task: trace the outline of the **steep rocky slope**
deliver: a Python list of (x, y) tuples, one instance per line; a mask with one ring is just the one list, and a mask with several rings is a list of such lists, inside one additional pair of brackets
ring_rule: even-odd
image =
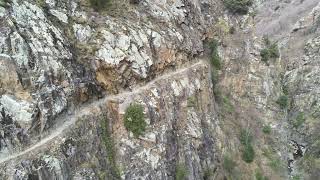
[[(98, 10), (92, 7), (89, 0), (8, 0), (0, 2), (0, 96), (0, 167), (0, 179), (185, 179), (316, 179), (319, 175), (319, 107), (320, 95), (319, 48), (320, 3), (315, 0), (286, 0), (254, 1), (247, 14), (234, 14), (227, 10), (221, 0), (168, 0), (112, 1), (109, 7)], [(124, 115), (128, 107), (134, 103), (141, 104), (147, 126), (143, 135), (136, 137), (124, 125)], [(279, 56), (263, 61), (261, 50), (268, 48), (266, 36), (279, 52)], [(209, 63), (217, 56), (221, 63)]]

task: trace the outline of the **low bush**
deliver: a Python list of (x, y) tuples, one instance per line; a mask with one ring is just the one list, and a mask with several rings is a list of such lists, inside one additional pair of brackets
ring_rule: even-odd
[(250, 144), (246, 144), (243, 149), (242, 152), (242, 158), (245, 162), (249, 163), (253, 162), (253, 161), (255, 157), (255, 152), (253, 146)]
[(233, 25), (231, 28), (230, 26), (229, 33), (231, 34), (235, 34), (236, 30), (236, 29)]
[(292, 180), (301, 180), (302, 179), (300, 175), (294, 175), (292, 178)]
[(281, 95), (283, 96), (280, 96), (276, 102), (280, 107), (282, 109), (286, 109), (288, 106), (288, 97), (285, 95)]
[(146, 123), (144, 117), (143, 108), (141, 105), (137, 104), (131, 104), (126, 110), (124, 117), (124, 126), (125, 126), (127, 130), (131, 131), (136, 138), (143, 134), (146, 128)]
[(234, 107), (230, 100), (227, 96), (223, 96), (222, 98), (223, 102), (223, 107), (226, 111), (230, 113), (234, 112)]
[(218, 83), (219, 78), (219, 74), (218, 70), (217, 70), (214, 68), (212, 68), (211, 71), (211, 80), (214, 88), (215, 86), (216, 88), (216, 84)]
[(266, 47), (260, 51), (261, 60), (267, 63), (270, 60), (268, 59), (273, 59), (281, 57), (280, 56), (280, 54), (278, 46), (276, 42), (272, 43), (271, 42), (268, 37), (264, 37), (264, 43)]
[(253, 5), (253, 0), (224, 0), (223, 2), (225, 6), (230, 12), (240, 14), (247, 14), (249, 9), (249, 7)]
[[(102, 132), (101, 137), (107, 153), (107, 159), (112, 171), (112, 176), (117, 178), (118, 180), (120, 177), (120, 172), (116, 164), (115, 157), (116, 152), (115, 151), (114, 143), (113, 139), (109, 130), (109, 121), (107, 117), (106, 116), (102, 118), (101, 118), (100, 122), (101, 132)], [(101, 176), (106, 176), (106, 173), (102, 173)]]
[(255, 174), (255, 179), (258, 180), (268, 180), (268, 177), (264, 176), (262, 172), (259, 170), (257, 170)]
[(130, 0), (130, 3), (133, 4), (139, 4), (141, 0)]
[(210, 44), (211, 54), (211, 59), (210, 61), (212, 66), (218, 70), (222, 69), (221, 68), (221, 59), (219, 55), (218, 50), (219, 42), (217, 40), (213, 40)]
[(188, 172), (186, 167), (184, 167), (186, 166), (182, 164), (178, 164), (176, 168), (175, 178), (176, 176), (175, 180), (185, 180)]
[(223, 166), (224, 170), (231, 174), (232, 174), (232, 173), (234, 170), (236, 166), (236, 162), (230, 157), (231, 156), (225, 155), (223, 161)]
[(244, 130), (245, 129), (241, 130), (241, 131), (239, 139), (242, 145), (244, 145), (251, 144), (251, 143), (253, 139), (253, 138), (249, 130)]
[(93, 8), (97, 11), (100, 11), (105, 9), (111, 5), (111, 0), (90, 0), (90, 4), (92, 8)]
[(253, 161), (255, 157), (255, 153), (254, 149), (252, 145), (253, 138), (251, 134), (248, 130), (242, 130), (239, 139), (240, 141), (243, 146), (242, 149), (242, 158), (245, 162), (249, 163), (253, 162)]
[(283, 168), (282, 169), (281, 159), (279, 158), (274, 155), (275, 156), (273, 156), (269, 159), (269, 163), (268, 164), (270, 168), (271, 166), (271, 169), (275, 172), (280, 172)]
[(263, 48), (260, 52), (261, 60), (264, 62), (268, 62), (268, 61), (270, 58), (270, 54), (268, 49), (266, 47), (264, 50)]
[(12, 0), (0, 0), (0, 6), (1, 6), (5, 8), (9, 8), (10, 6), (10, 2), (11, 4)]
[(282, 87), (282, 91), (284, 95), (289, 95), (289, 89), (288, 85), (285, 85)]
[(263, 133), (268, 134), (270, 134), (272, 130), (270, 125), (268, 124), (269, 125), (264, 125), (262, 129)]
[(207, 169), (204, 171), (203, 180), (208, 180), (212, 179), (212, 178), (214, 175), (214, 170), (210, 169)]
[(187, 106), (190, 107), (196, 107), (196, 98), (193, 96), (189, 97), (187, 99)]
[(270, 55), (270, 58), (279, 58), (280, 56), (280, 54), (277, 43), (274, 43), (272, 44), (268, 47)]
[(306, 120), (303, 112), (300, 112), (296, 118), (292, 123), (293, 127), (297, 129), (298, 128), (304, 124), (305, 120)]

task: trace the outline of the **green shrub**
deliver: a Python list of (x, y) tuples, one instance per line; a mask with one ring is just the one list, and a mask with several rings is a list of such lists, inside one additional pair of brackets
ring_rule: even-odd
[(175, 179), (176, 180), (185, 180), (188, 172), (186, 167), (184, 167), (186, 166), (182, 164), (178, 164), (176, 168)]
[(111, 5), (111, 0), (90, 0), (90, 4), (92, 8), (93, 8), (97, 11), (100, 11), (105, 9)]
[[(109, 133), (109, 128), (108, 123), (109, 121), (107, 117), (100, 119), (100, 125), (102, 132), (101, 138), (105, 147), (107, 154), (108, 164), (109, 162), (112, 172), (112, 173), (118, 180), (120, 177), (120, 173), (118, 168), (116, 164), (115, 157), (114, 141), (113, 140), (110, 131)], [(100, 174), (104, 176), (107, 174)]]
[(288, 97), (285, 95), (281, 95), (283, 96), (280, 96), (276, 102), (278, 105), (279, 103), (280, 108), (282, 109), (286, 109), (288, 105)]
[(253, 0), (223, 0), (224, 4), (229, 11), (233, 13), (243, 14), (247, 14), (249, 9), (249, 7), (253, 5)]
[(282, 88), (282, 91), (284, 95), (289, 95), (289, 87), (286, 85), (285, 84)]
[(234, 34), (236, 30), (234, 26), (232, 26), (231, 28), (230, 26), (229, 32), (230, 34)]
[(255, 157), (255, 152), (253, 146), (250, 144), (246, 144), (243, 149), (242, 152), (242, 158), (245, 162), (249, 163), (253, 162), (253, 161)]
[(270, 125), (268, 124), (269, 125), (264, 125), (262, 131), (264, 132), (262, 133), (269, 134), (270, 134), (272, 130)]
[(264, 43), (266, 47), (267, 48), (265, 48), (260, 51), (261, 60), (267, 63), (269, 60), (269, 59), (273, 58), (273, 59), (281, 57), (280, 56), (280, 54), (278, 46), (276, 42), (275, 43), (271, 43), (271, 42), (268, 37), (264, 37)]
[(271, 45), (271, 42), (269, 38), (267, 37), (269, 36), (264, 35), (266, 36), (263, 36), (264, 45), (268, 47)]
[(253, 139), (253, 138), (249, 130), (244, 130), (245, 129), (241, 130), (241, 131), (239, 139), (242, 145), (244, 145), (251, 144), (251, 143)]
[(223, 166), (224, 170), (231, 174), (232, 174), (233, 170), (234, 171), (236, 164), (236, 163), (230, 156), (226, 155), (225, 154), (223, 162)]
[(203, 180), (208, 180), (212, 179), (212, 178), (214, 175), (214, 170), (210, 169), (207, 169), (204, 171)]
[(304, 124), (305, 120), (306, 120), (303, 112), (300, 112), (296, 118), (292, 123), (292, 124), (294, 128), (298, 128)]
[(193, 96), (189, 97), (188, 96), (187, 102), (187, 106), (190, 107), (196, 107), (196, 98)]
[(294, 175), (292, 178), (292, 180), (300, 180), (301, 178), (301, 176), (299, 175)]
[(270, 166), (272, 170), (276, 172), (280, 172), (282, 169), (282, 164), (280, 158), (277, 157), (273, 155), (274, 156), (270, 156), (268, 165)]
[(215, 86), (218, 82), (219, 78), (218, 70), (217, 70), (214, 68), (212, 68), (211, 71), (211, 78), (213, 85), (214, 88)]
[(269, 50), (265, 48), (266, 49), (262, 49), (260, 52), (261, 60), (264, 62), (268, 62), (269, 58), (270, 60), (270, 55)]
[(218, 48), (219, 42), (217, 40), (213, 40), (210, 44), (211, 54), (211, 61), (210, 61), (212, 66), (218, 70), (222, 69), (221, 68), (221, 59), (218, 52)]
[(211, 53), (210, 55), (211, 73), (211, 78), (213, 85), (213, 89), (215, 89), (215, 85), (218, 83), (219, 75), (219, 71), (221, 68), (221, 59), (219, 55), (218, 49), (219, 43), (216, 39), (213, 39), (209, 44), (210, 49)]
[(136, 138), (143, 134), (146, 128), (146, 123), (144, 117), (143, 108), (141, 105), (137, 104), (131, 104), (126, 110), (124, 117), (124, 126), (125, 126), (127, 130), (131, 131)]
[(250, 132), (251, 131), (246, 130), (242, 130), (239, 139), (240, 141), (243, 146), (242, 149), (242, 158), (245, 162), (250, 163), (254, 160), (255, 154), (253, 146), (251, 144), (253, 140), (253, 138)]
[(277, 43), (274, 43), (270, 45), (269, 48), (270, 58), (279, 58), (280, 56), (279, 49)]
[(11, 7), (10, 6), (10, 2), (11, 4), (12, 0), (0, 0), (0, 6), (4, 7), (5, 8)]
[(268, 177), (264, 176), (260, 170), (257, 170), (255, 174), (255, 179), (258, 180), (268, 180)]
[(266, 148), (261, 150), (263, 151), (262, 155), (265, 156), (268, 160), (268, 166), (275, 172), (280, 172), (284, 170), (285, 168), (285, 164), (284, 166), (283, 160), (282, 162), (278, 154), (271, 148)]
[(227, 111), (228, 112), (230, 113), (234, 111), (234, 107), (230, 100), (227, 96), (222, 96), (223, 104), (223, 106)]

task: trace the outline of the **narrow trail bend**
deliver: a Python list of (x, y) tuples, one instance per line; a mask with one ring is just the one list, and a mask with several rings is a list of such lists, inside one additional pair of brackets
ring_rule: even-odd
[(61, 135), (63, 135), (64, 131), (68, 129), (71, 125), (75, 124), (79, 118), (86, 115), (87, 113), (89, 116), (90, 110), (94, 107), (98, 107), (102, 105), (108, 101), (113, 100), (122, 99), (129, 96), (142, 92), (154, 86), (155, 86), (155, 82), (156, 82), (181, 73), (190, 69), (199, 66), (203, 66), (207, 64), (202, 60), (201, 60), (196, 63), (184, 68), (179, 69), (173, 72), (168, 73), (158, 77), (144, 85), (136, 88), (135, 87), (133, 91), (125, 91), (118, 94), (114, 95), (107, 96), (97, 101), (88, 104), (83, 106), (76, 110), (73, 114), (69, 116), (67, 115), (56, 118), (59, 119), (70, 119), (66, 121), (60, 126), (54, 130), (44, 138), (42, 139), (38, 142), (32, 145), (26, 149), (20, 152), (15, 153), (7, 156), (7, 157), (0, 159), (0, 164), (13, 159), (17, 158), (26, 154), (50, 142)]

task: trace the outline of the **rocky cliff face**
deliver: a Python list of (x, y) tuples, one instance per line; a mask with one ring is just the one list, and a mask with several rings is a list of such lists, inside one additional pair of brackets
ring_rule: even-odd
[[(221, 0), (167, 0), (113, 1), (105, 8), (92, 8), (89, 0), (11, 0), (0, 2), (0, 112), (0, 175), (1, 179), (216, 179), (317, 179), (319, 170), (319, 97), (319, 46), (320, 4), (316, 0), (254, 1), (247, 14), (235, 14), (228, 11)], [(124, 124), (126, 109), (133, 103), (142, 105), (146, 124), (145, 132), (137, 138)], [(278, 56), (262, 61), (261, 51), (269, 47), (265, 35), (278, 52)], [(220, 63), (209, 63), (217, 56)]]

